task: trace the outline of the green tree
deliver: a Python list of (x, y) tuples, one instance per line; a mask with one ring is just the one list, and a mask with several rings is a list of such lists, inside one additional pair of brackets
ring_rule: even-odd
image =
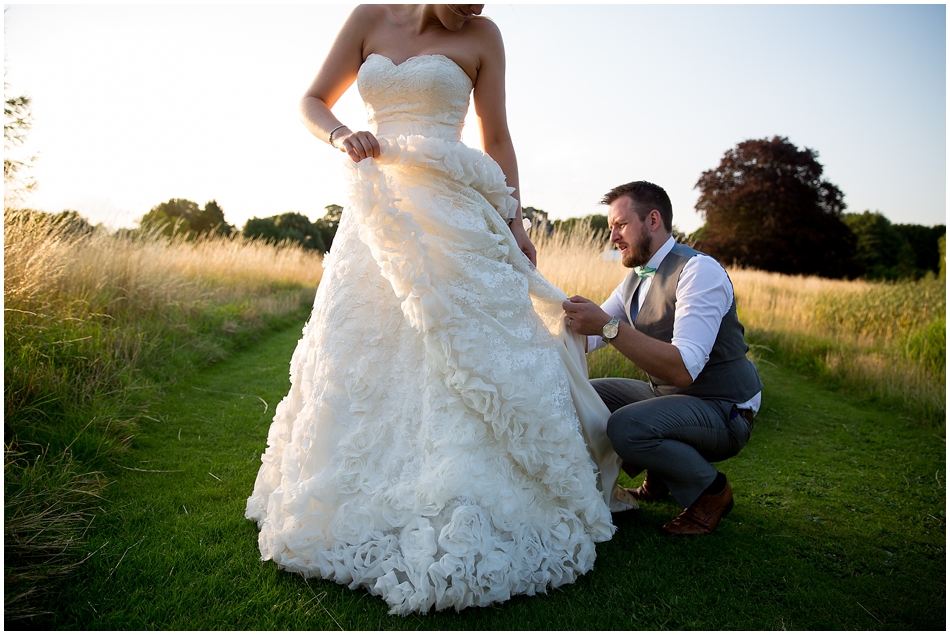
[(173, 198), (154, 207), (139, 221), (143, 230), (156, 231), (166, 236), (172, 236), (183, 235), (188, 238), (194, 237), (196, 233), (191, 225), (191, 218), (197, 216), (200, 211), (198, 204), (186, 199)]
[(744, 141), (727, 151), (717, 167), (703, 172), (696, 185), (701, 192), (696, 208), (705, 218), (706, 224), (699, 248), (723, 262), (788, 274), (813, 274), (829, 277), (853, 276), (858, 272), (853, 261), (855, 245), (853, 235), (841, 218), (845, 206), (842, 191), (822, 177), (823, 168), (817, 160), (817, 152), (808, 148), (800, 150), (786, 138), (777, 136), (770, 139), (755, 139)]
[(906, 239), (914, 256), (913, 266), (921, 273), (931, 272), (935, 274), (939, 272), (940, 262), (939, 239), (946, 234), (946, 225), (927, 226), (914, 224), (894, 224), (894, 229)]
[(319, 228), (304, 215), (296, 212), (289, 212), (283, 214), (265, 218), (252, 218), (247, 221), (242, 231), (243, 235), (248, 238), (259, 239), (275, 244), (285, 241), (296, 243), (306, 249), (318, 250), (322, 253), (326, 251), (325, 245)]
[(226, 222), (223, 211), (214, 200), (208, 202), (204, 208), (200, 208), (196, 202), (185, 199), (173, 198), (152, 208), (139, 222), (142, 229), (159, 232), (167, 236), (182, 235), (189, 239), (202, 235), (210, 235), (214, 234), (229, 236), (234, 231), (232, 226)]
[(702, 243), (706, 236), (706, 225), (704, 224), (691, 234), (684, 236), (682, 240), (677, 237), (677, 241), (694, 247)]
[(551, 232), (553, 228), (548, 215), (544, 210), (539, 209), (528, 206), (522, 208), (522, 212), (523, 218), (528, 219), (531, 223), (531, 229), (535, 232), (541, 232), (546, 234)]
[[(5, 98), (4, 118), (4, 208), (12, 208), (21, 205), (27, 194), (36, 187), (36, 182), (30, 173), (35, 160), (34, 156), (17, 158), (19, 150), (25, 142), (33, 123), (29, 97), (23, 96)], [(10, 86), (5, 82), (5, 93), (9, 92)]]
[(330, 250), (342, 217), (343, 207), (336, 204), (330, 204), (325, 207), (326, 211), (325, 215), (321, 218), (317, 220), (315, 224), (322, 238), (323, 243), (326, 248), (321, 251), (325, 252)]
[(97, 230), (97, 226), (92, 225), (89, 221), (74, 210), (66, 210), (56, 214), (30, 209), (19, 209), (15, 211), (19, 218), (32, 224), (34, 228), (42, 228), (46, 231), (57, 236), (76, 238), (91, 234)]
[(72, 210), (65, 210), (58, 214), (52, 215), (53, 221), (56, 225), (62, 227), (64, 235), (77, 236), (82, 236), (90, 234), (96, 231), (96, 226), (94, 226), (85, 218), (76, 211)]
[(572, 232), (581, 227), (589, 228), (592, 233), (599, 236), (606, 242), (609, 240), (609, 229), (606, 215), (599, 214), (592, 214), (581, 218), (571, 218), (563, 220), (555, 220), (551, 222), (554, 231), (568, 232)]
[(215, 200), (211, 200), (189, 220), (192, 230), (200, 235), (207, 234), (230, 236), (235, 229), (225, 220), (223, 211)]
[(277, 228), (276, 221), (276, 216), (261, 218), (253, 217), (246, 221), (241, 231), (243, 236), (250, 239), (259, 239), (274, 243), (280, 242), (280, 233)]
[(946, 233), (946, 225), (927, 226), (912, 224), (894, 224), (881, 213), (865, 211), (861, 214), (846, 214), (843, 218), (857, 238), (856, 260), (863, 266), (868, 278), (894, 280), (904, 278), (920, 278), (929, 273), (938, 274), (941, 266), (940, 240)]
[(938, 242), (939, 250), (939, 256), (940, 260), (939, 265), (939, 275), (940, 279), (946, 279), (946, 235), (940, 237)]

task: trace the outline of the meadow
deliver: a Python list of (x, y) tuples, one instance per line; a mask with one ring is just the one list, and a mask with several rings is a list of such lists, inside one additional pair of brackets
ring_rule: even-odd
[(266, 332), (303, 321), (322, 272), (320, 256), (285, 245), (279, 247), (237, 239), (189, 242), (152, 235), (137, 239), (100, 232), (83, 233), (46, 215), (7, 211), (4, 220), (4, 400), (5, 611), (8, 618), (40, 612), (48, 581), (68, 575), (81, 562), (87, 529), (101, 512), (104, 486), (115, 477), (112, 463), (127, 450), (152, 399), (170, 382), (218, 360)]
[[(676, 512), (670, 504), (618, 519), (618, 537), (598, 548), (598, 566), (578, 583), (537, 598), (521, 598), (497, 607), (408, 618), (388, 618), (378, 599), (331, 584), (298, 578), (256, 561), (254, 528), (241, 514), (274, 407), (286, 389), (286, 367), (322, 272), (319, 256), (288, 247), (226, 239), (191, 242), (152, 238), (135, 240), (98, 233), (78, 236), (30, 214), (5, 215), (5, 616), (8, 624), (37, 627), (98, 629), (443, 628), (942, 628), (945, 620), (945, 396), (945, 287), (942, 279), (896, 284), (834, 281), (731, 269), (741, 316), (767, 388), (753, 443), (729, 464), (730, 478), (745, 498), (711, 541), (677, 544), (662, 540), (655, 529)], [(617, 262), (603, 259), (601, 242), (581, 232), (538, 239), (540, 270), (567, 293), (603, 300), (626, 273)], [(591, 376), (638, 374), (609, 349), (590, 357)], [(691, 609), (714, 601), (728, 608), (717, 617)]]
[[(813, 276), (792, 276), (760, 271), (731, 268), (727, 270), (734, 285), (738, 313), (752, 348), (749, 356), (758, 363), (768, 364), (781, 360), (825, 384), (872, 403), (911, 414), (930, 426), (942, 428), (945, 422), (946, 364), (946, 281), (932, 276), (915, 281), (880, 282), (832, 280)], [(583, 227), (576, 233), (538, 237), (539, 269), (568, 295), (579, 294), (602, 303), (628, 273), (615, 261), (604, 257), (602, 242)], [(618, 356), (609, 355), (592, 361), (591, 376), (622, 375), (624, 364)]]

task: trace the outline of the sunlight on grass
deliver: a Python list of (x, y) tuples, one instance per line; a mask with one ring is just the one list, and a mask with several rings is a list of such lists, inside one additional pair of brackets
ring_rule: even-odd
[[(297, 248), (221, 238), (190, 242), (153, 236), (136, 239), (102, 233), (73, 234), (65, 226), (28, 213), (6, 212), (4, 222), (5, 300), (5, 601), (8, 620), (52, 610), (45, 595), (56, 575), (74, 574), (84, 558), (91, 557), (90, 575), (129, 576), (133, 552), (115, 575), (124, 553), (117, 546), (88, 545), (87, 530), (104, 508), (103, 487), (143, 421), (156, 423), (147, 409), (162, 390), (271, 330), (285, 329), (288, 351), (297, 338), (323, 271), (320, 255)], [(752, 346), (751, 356), (767, 376), (774, 362), (786, 364), (826, 386), (888, 409), (931, 428), (945, 425), (945, 286), (940, 280), (888, 283), (835, 281), (732, 269), (740, 317)], [(797, 403), (766, 382), (766, 405), (775, 409), (756, 421), (762, 449), (744, 453), (732, 461), (763, 465), (746, 487), (751, 504), (779, 510), (825, 487), (815, 475), (785, 476), (787, 488), (804, 487), (803, 494), (773, 488), (780, 462), (767, 448), (781, 438), (781, 458), (805, 442), (825, 448), (819, 435), (834, 434), (834, 457), (848, 449), (852, 413), (810, 418), (809, 405)], [(566, 292), (603, 302), (629, 271), (604, 255), (604, 243), (585, 227), (569, 234), (535, 235), (541, 273)], [(587, 598), (590, 586), (608, 581), (606, 591), (620, 586), (623, 571), (609, 569), (607, 577), (584, 576), (568, 594), (553, 592), (545, 598), (513, 601), (505, 605), (521, 627), (556, 626), (548, 614), (567, 598)], [(241, 480), (255, 468), (270, 411), (260, 416), (261, 436), (241, 442), (254, 446), (254, 462), (213, 469), (184, 462), (207, 487), (219, 488), (221, 479)], [(250, 543), (245, 565), (280, 587), (272, 596), (288, 603), (286, 590), (298, 588), (294, 578), (254, 566), (253, 532), (239, 512), (229, 508), (227, 520)], [(589, 356), (590, 376), (646, 377), (611, 347)], [(342, 620), (351, 605), (386, 620), (373, 601), (332, 584), (313, 587), (332, 598)], [(733, 622), (669, 621), (669, 605), (640, 608), (652, 620), (627, 625), (733, 628)], [(196, 439), (212, 412), (195, 421), (196, 404), (176, 431), (155, 425), (169, 444), (194, 429)], [(259, 621), (271, 608), (255, 597), (242, 616), (247, 627), (283, 628), (279, 621)], [(844, 574), (858, 576), (831, 547), (816, 549), (814, 568), (838, 566)], [(120, 484), (155, 484), (152, 465), (124, 467)], [(189, 510), (212, 499), (199, 497), (171, 510), (186, 529), (194, 526)], [(676, 557), (676, 550), (638, 529), (644, 542), (666, 554), (654, 566), (661, 567)], [(260, 361), (285, 383), (288, 352), (276, 360)], [(226, 498), (236, 510), (250, 484), (240, 482)], [(453, 615), (443, 615), (435, 622), (414, 616), (406, 625), (454, 624)], [(156, 612), (155, 622), (190, 628), (196, 624), (188, 614), (166, 623)], [(165, 582), (178, 580), (177, 562), (163, 562)], [(788, 518), (811, 532), (821, 521), (806, 517)], [(215, 537), (221, 557), (235, 557), (232, 544)], [(286, 387), (274, 385), (266, 401), (271, 409)], [(594, 627), (568, 610), (565, 619), (576, 626)], [(622, 548), (617, 538), (597, 550), (607, 554)], [(861, 510), (872, 507), (876, 498), (861, 492)], [(642, 510), (643, 519), (654, 513), (669, 516), (675, 509)], [(212, 392), (232, 395), (231, 378)], [(734, 531), (756, 533), (756, 527), (743, 528), (738, 511)], [(106, 625), (142, 626), (133, 617)], [(205, 554), (209, 544), (198, 538), (194, 554)], [(783, 432), (791, 420), (797, 428), (794, 438)], [(803, 624), (845, 624), (829, 618)], [(138, 538), (121, 549), (145, 548)], [(798, 558), (803, 547), (795, 547), (785, 560)], [(812, 575), (805, 560), (799, 579)], [(161, 495), (174, 498), (183, 493), (174, 488)], [(659, 589), (663, 603), (678, 601)], [(234, 421), (230, 436), (245, 434)], [(767, 627), (748, 615), (743, 623)], [(217, 629), (226, 622), (211, 620), (206, 624)], [(144, 574), (151, 586), (158, 571)], [(819, 513), (831, 516), (839, 512), (826, 507)], [(140, 598), (134, 610), (151, 605)], [(156, 536), (158, 554), (167, 549)], [(369, 629), (376, 621), (354, 623)], [(641, 549), (635, 541), (623, 549)]]
[[(101, 466), (128, 444), (145, 394), (189, 368), (221, 358), (228, 349), (309, 306), (322, 272), (320, 255), (297, 248), (221, 238), (190, 242), (153, 235), (137, 239), (99, 232), (81, 233), (52, 217), (7, 210), (4, 217), (4, 264), (5, 576), (5, 602), (7, 618), (34, 614), (47, 577), (66, 573), (81, 555), (84, 534), (105, 482), (89, 466)], [(49, 528), (36, 532), (37, 522)]]
[(885, 404), (895, 405), (933, 425), (940, 425), (945, 420), (946, 282), (932, 278), (898, 283), (830, 280), (814, 277), (792, 276), (749, 270), (734, 270), (729, 272), (735, 287), (739, 315), (751, 338), (799, 366), (857, 396), (863, 395)]
[(177, 384), (149, 410), (155, 420), (145, 423), (143, 437), (123, 464), (143, 471), (124, 471), (109, 491), (108, 516), (96, 525), (88, 550), (96, 552), (72, 580), (48, 626), (59, 629), (112, 630), (556, 630), (805, 630), (934, 629), (944, 625), (944, 450), (942, 441), (873, 407), (858, 406), (787, 369), (766, 365), (762, 376), (769, 391), (767, 410), (758, 416), (752, 441), (738, 456), (722, 464), (736, 490), (736, 507), (711, 537), (681, 541), (660, 535), (659, 527), (679, 512), (673, 500), (645, 505), (638, 511), (614, 516), (617, 532), (610, 541), (598, 544), (595, 568), (570, 585), (488, 607), (398, 617), (389, 615), (387, 603), (363, 590), (314, 578), (306, 579), (259, 560), (257, 527), (243, 517), (275, 406), (288, 390), (287, 362), (299, 339), (299, 330), (290, 327)]
[(601, 236), (591, 231), (589, 224), (579, 224), (574, 232), (555, 232), (551, 234), (536, 232), (531, 236), (538, 250), (538, 269), (551, 283), (560, 288), (569, 296), (580, 295), (599, 303), (604, 302), (628, 272), (620, 263), (607, 257), (612, 249), (603, 240)]
[[(945, 419), (946, 289), (944, 281), (931, 278), (896, 283), (834, 280), (732, 268), (729, 273), (734, 285), (739, 315), (753, 348), (749, 355), (757, 362), (776, 355), (857, 396), (864, 396), (893, 407), (903, 409), (931, 425), (939, 425)], [(538, 249), (539, 271), (568, 294), (579, 294), (602, 303), (629, 272), (617, 261), (605, 257), (605, 243), (585, 226), (572, 233), (533, 234)], [(620, 357), (605, 355), (590, 357), (590, 376), (643, 376)]]

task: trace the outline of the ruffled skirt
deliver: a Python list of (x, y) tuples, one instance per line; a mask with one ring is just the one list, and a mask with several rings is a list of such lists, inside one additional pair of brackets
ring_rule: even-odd
[(288, 570), (362, 588), (385, 599), (394, 614), (483, 605), (569, 583), (594, 565), (595, 544), (613, 534), (608, 503), (619, 463), (601, 431), (608, 413), (587, 382), (581, 342), (561, 333), (561, 292), (545, 281), (519, 251), (504, 220), (517, 208), (499, 168), (487, 155), (458, 143), (412, 136), (381, 138), (382, 157), (349, 164), (352, 173), (350, 199), (342, 217), (309, 320), (291, 362), (291, 390), (278, 406), (246, 516), (258, 522), (260, 554)]

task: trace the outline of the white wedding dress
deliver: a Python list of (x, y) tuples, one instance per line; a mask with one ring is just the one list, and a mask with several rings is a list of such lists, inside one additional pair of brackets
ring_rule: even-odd
[(472, 86), (469, 76), (449, 58), (439, 55), (416, 56), (397, 66), (375, 53), (361, 67), (357, 82), (382, 148), (380, 159), (351, 163), (351, 190), (309, 320), (291, 362), (291, 391), (278, 406), (246, 516), (258, 522), (260, 554), (288, 570), (363, 588), (387, 601), (393, 614), (483, 605), (569, 583), (593, 567), (596, 542), (608, 540), (614, 531), (608, 505), (620, 464), (602, 432), (608, 413), (587, 382), (582, 343), (561, 333), (563, 293), (545, 281), (519, 250), (504, 220), (518, 209), (498, 165), (487, 156), (458, 142)]

